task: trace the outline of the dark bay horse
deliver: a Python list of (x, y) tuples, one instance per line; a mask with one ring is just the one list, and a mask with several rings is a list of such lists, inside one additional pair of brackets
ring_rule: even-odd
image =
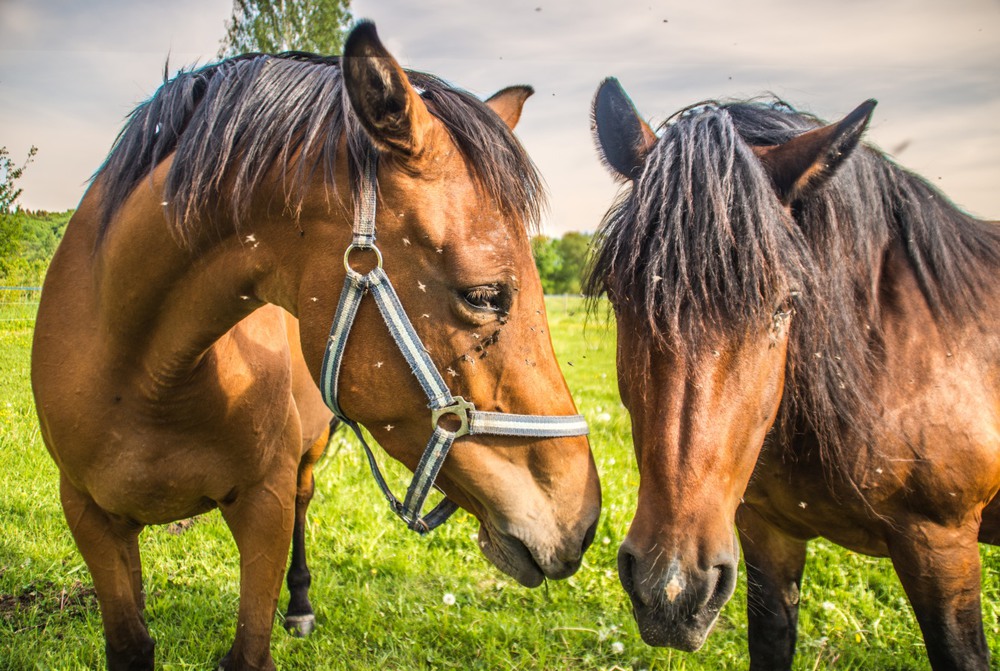
[[(512, 133), (530, 88), (506, 88), (485, 103), (429, 75), (404, 71), (381, 44), (371, 23), (363, 22), (352, 31), (341, 59), (301, 54), (243, 56), (178, 75), (135, 110), (70, 223), (45, 280), (33, 345), (32, 382), (44, 440), (61, 473), (61, 500), (70, 529), (93, 577), (103, 620), (109, 669), (153, 668), (153, 643), (144, 621), (138, 535), (145, 525), (162, 524), (219, 507), (240, 551), (240, 599), (236, 635), (222, 667), (271, 669), (270, 634), (291, 543), (289, 621), (311, 621), (301, 531), (312, 488), (312, 465), (321, 454), (331, 416), (316, 389), (341, 291), (374, 255), (359, 249), (346, 260), (361, 192), (375, 194), (379, 256), (429, 366), (437, 368), (450, 390), (477, 406), (479, 414), (571, 415), (575, 409), (553, 354), (528, 236), (544, 194), (535, 168)], [(499, 568), (529, 587), (574, 573), (593, 534), (600, 506), (599, 485), (587, 438), (578, 431), (568, 438), (467, 435), (455, 443), (435, 481), (450, 499), (479, 518), (479, 547)], [(446, 413), (435, 429), (422, 387), (370, 297), (360, 302), (333, 391), (345, 416), (366, 426), (391, 456), (416, 469), (429, 438), (461, 418)]]
[(794, 653), (799, 593), (808, 540), (821, 535), (857, 552), (890, 558), (916, 614), (935, 669), (986, 669), (989, 656), (981, 617), (979, 542), (1000, 542), (1000, 226), (965, 215), (923, 179), (899, 167), (875, 148), (858, 143), (876, 103), (868, 100), (838, 123), (827, 125), (776, 100), (694, 105), (671, 118), (657, 135), (641, 118), (616, 80), (607, 80), (594, 98), (594, 131), (604, 162), (629, 186), (603, 223), (587, 287), (592, 296), (606, 291), (618, 320), (618, 386), (630, 414), (641, 480), (636, 514), (619, 553), (619, 573), (646, 643), (690, 650), (699, 649), (735, 585), (739, 552), (733, 524), (738, 528), (748, 576), (749, 643), (752, 669), (788, 669)]

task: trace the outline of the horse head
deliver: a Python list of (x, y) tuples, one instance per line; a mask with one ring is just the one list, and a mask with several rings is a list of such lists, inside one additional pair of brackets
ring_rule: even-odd
[(782, 403), (790, 335), (795, 319), (813, 319), (814, 315), (794, 315), (801, 296), (810, 291), (812, 258), (791, 213), (801, 197), (822, 185), (856, 146), (874, 105), (867, 102), (840, 123), (814, 129), (777, 146), (754, 146), (740, 136), (725, 110), (711, 104), (691, 108), (666, 125), (660, 137), (644, 122), (616, 80), (608, 79), (596, 94), (593, 114), (595, 137), (604, 163), (631, 188), (605, 219), (587, 288), (592, 295), (607, 293), (618, 321), (618, 377), (621, 396), (630, 413), (640, 476), (637, 511), (619, 553), (619, 578), (630, 597), (642, 637), (648, 643), (691, 651), (700, 648), (735, 587), (739, 552), (733, 520), (765, 439)]
[[(378, 39), (372, 24), (362, 23), (350, 34), (341, 63), (350, 124), (356, 122), (378, 156), (375, 228), (383, 267), (420, 342), (451, 393), (473, 403), (478, 411), (543, 416), (572, 415), (576, 410), (556, 361), (549, 336), (540, 281), (531, 254), (527, 228), (540, 209), (541, 184), (532, 164), (511, 132), (532, 89), (523, 86), (505, 89), (484, 103), (427, 75), (405, 72)], [(449, 498), (479, 518), (479, 548), (502, 570), (528, 586), (573, 574), (593, 536), (601, 503), (598, 479), (586, 436), (554, 437), (468, 435), (457, 439), (435, 481)], [(337, 397), (345, 416), (365, 426), (390, 455), (415, 470), (434, 427), (426, 396), (377, 309), (371, 300), (361, 303), (343, 355)], [(299, 305), (305, 355), (317, 374), (337, 302), (323, 267), (348, 247), (347, 230), (323, 230), (324, 242), (306, 262)], [(360, 273), (375, 262), (373, 254), (357, 249), (345, 262)], [(457, 420), (448, 412), (440, 426)]]

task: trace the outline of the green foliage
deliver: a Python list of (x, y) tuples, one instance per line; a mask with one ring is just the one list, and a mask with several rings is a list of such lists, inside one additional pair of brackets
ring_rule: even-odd
[[(289, 637), (276, 620), (271, 647), (279, 670), (451, 669), (721, 671), (748, 667), (744, 577), (701, 652), (690, 654), (643, 645), (617, 577), (616, 552), (626, 534), (636, 505), (638, 475), (631, 445), (629, 418), (615, 390), (615, 326), (601, 317), (585, 319), (580, 298), (559, 297), (548, 301), (549, 325), (557, 357), (581, 412), (588, 418), (604, 504), (595, 540), (576, 576), (527, 591), (493, 568), (475, 547), (476, 519), (462, 512), (425, 538), (411, 533), (392, 515), (371, 479), (363, 453), (353, 438), (337, 434), (316, 471), (316, 492), (307, 529), (317, 630), (306, 640)], [(0, 472), (4, 473), (0, 502), (0, 669), (99, 669), (105, 666), (103, 634), (91, 577), (71, 539), (59, 504), (58, 471), (41, 442), (29, 384), (30, 322), (10, 323), (0, 307)], [(866, 558), (821, 541), (810, 543), (803, 589), (795, 670), (929, 669), (918, 626), (888, 559)], [(239, 588), (239, 555), (219, 513), (199, 516), (190, 528), (150, 527), (141, 536), (147, 623), (156, 642), (157, 669), (215, 668), (234, 636)], [(1000, 651), (1000, 548), (982, 546), (983, 614), (989, 646)], [(393, 487), (404, 490), (408, 471), (380, 455)], [(444, 594), (454, 594), (454, 604), (444, 603)], [(279, 610), (288, 603), (283, 586)]]
[(4, 264), (10, 260), (16, 259), (21, 247), (21, 225), (14, 216), (6, 213), (0, 213), (0, 273), (3, 273)]
[(37, 148), (32, 146), (24, 163), (18, 167), (11, 163), (7, 147), (0, 147), (0, 278), (5, 284), (22, 283), (38, 284), (73, 212), (51, 214), (43, 212), (33, 213), (20, 210), (16, 202), (23, 190), (16, 184), (37, 152)]
[(16, 200), (24, 190), (17, 187), (16, 183), (37, 153), (37, 147), (33, 146), (29, 149), (28, 155), (23, 164), (19, 167), (11, 162), (6, 146), (0, 146), (0, 216), (17, 210)]
[(352, 21), (349, 9), (350, 0), (234, 0), (232, 17), (226, 24), (227, 32), (219, 52), (220, 58), (250, 52), (277, 53), (292, 50), (312, 52), (329, 55), (342, 53), (347, 25)]
[(541, 279), (544, 292), (549, 295), (559, 295), (564, 294), (575, 295), (580, 293), (582, 276), (589, 254), (591, 235), (577, 232), (569, 232), (559, 239), (543, 236), (537, 236), (531, 240), (532, 249)]
[(537, 236), (531, 239), (531, 246), (536, 266), (539, 272), (544, 293), (548, 295), (559, 293), (556, 289), (554, 278), (561, 268), (562, 261), (557, 248), (557, 240), (546, 236)]
[(46, 268), (57, 246), (74, 211), (70, 210), (56, 213), (20, 211), (13, 213), (0, 214), (0, 279), (6, 284), (39, 284)]

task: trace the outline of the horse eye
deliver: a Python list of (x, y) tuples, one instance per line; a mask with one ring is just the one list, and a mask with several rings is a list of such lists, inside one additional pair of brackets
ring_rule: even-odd
[(785, 315), (790, 315), (796, 313), (796, 306), (801, 295), (799, 291), (793, 290), (780, 301), (776, 306), (774, 312), (774, 316)]
[(470, 306), (478, 310), (488, 310), (493, 312), (504, 313), (508, 311), (510, 306), (508, 297), (500, 285), (493, 284), (475, 287), (465, 290), (463, 297)]
[(800, 295), (798, 291), (793, 291), (783, 300), (779, 303), (772, 316), (772, 328), (776, 328), (788, 322), (795, 313), (796, 302)]

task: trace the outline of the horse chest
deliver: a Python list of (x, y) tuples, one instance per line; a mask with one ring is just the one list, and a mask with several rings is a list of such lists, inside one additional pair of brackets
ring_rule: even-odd
[[(805, 540), (821, 536), (854, 551), (873, 556), (888, 556), (888, 550), (881, 525), (873, 520), (868, 507), (855, 492), (831, 488), (818, 461), (806, 458), (800, 461), (772, 458), (759, 462), (743, 498), (744, 504), (750, 507), (773, 526), (792, 537)], [(872, 494), (880, 498), (882, 493)]]
[[(271, 470), (283, 467), (294, 468), (300, 445), (291, 424), (288, 394), (284, 394), (285, 402), (263, 407), (239, 403), (239, 398), (228, 394), (183, 393), (151, 401), (129, 384), (93, 384), (84, 409), (48, 417), (49, 442), (64, 471), (78, 489), (87, 493), (106, 511), (145, 524), (163, 523), (200, 513), (231, 497), (233, 493), (263, 479)], [(76, 396), (72, 389), (65, 392)]]
[(75, 470), (75, 477), (82, 481), (83, 487), (105, 510), (120, 513), (145, 524), (163, 523), (201, 512), (230, 497), (231, 493), (260, 480), (280, 463), (293, 461), (279, 458), (284, 451), (282, 441), (276, 437), (259, 439), (248, 431), (244, 436), (235, 435), (223, 442), (217, 436), (175, 431), (167, 427), (133, 427), (123, 434), (118, 426), (109, 431), (103, 444), (90, 451), (91, 467)]

